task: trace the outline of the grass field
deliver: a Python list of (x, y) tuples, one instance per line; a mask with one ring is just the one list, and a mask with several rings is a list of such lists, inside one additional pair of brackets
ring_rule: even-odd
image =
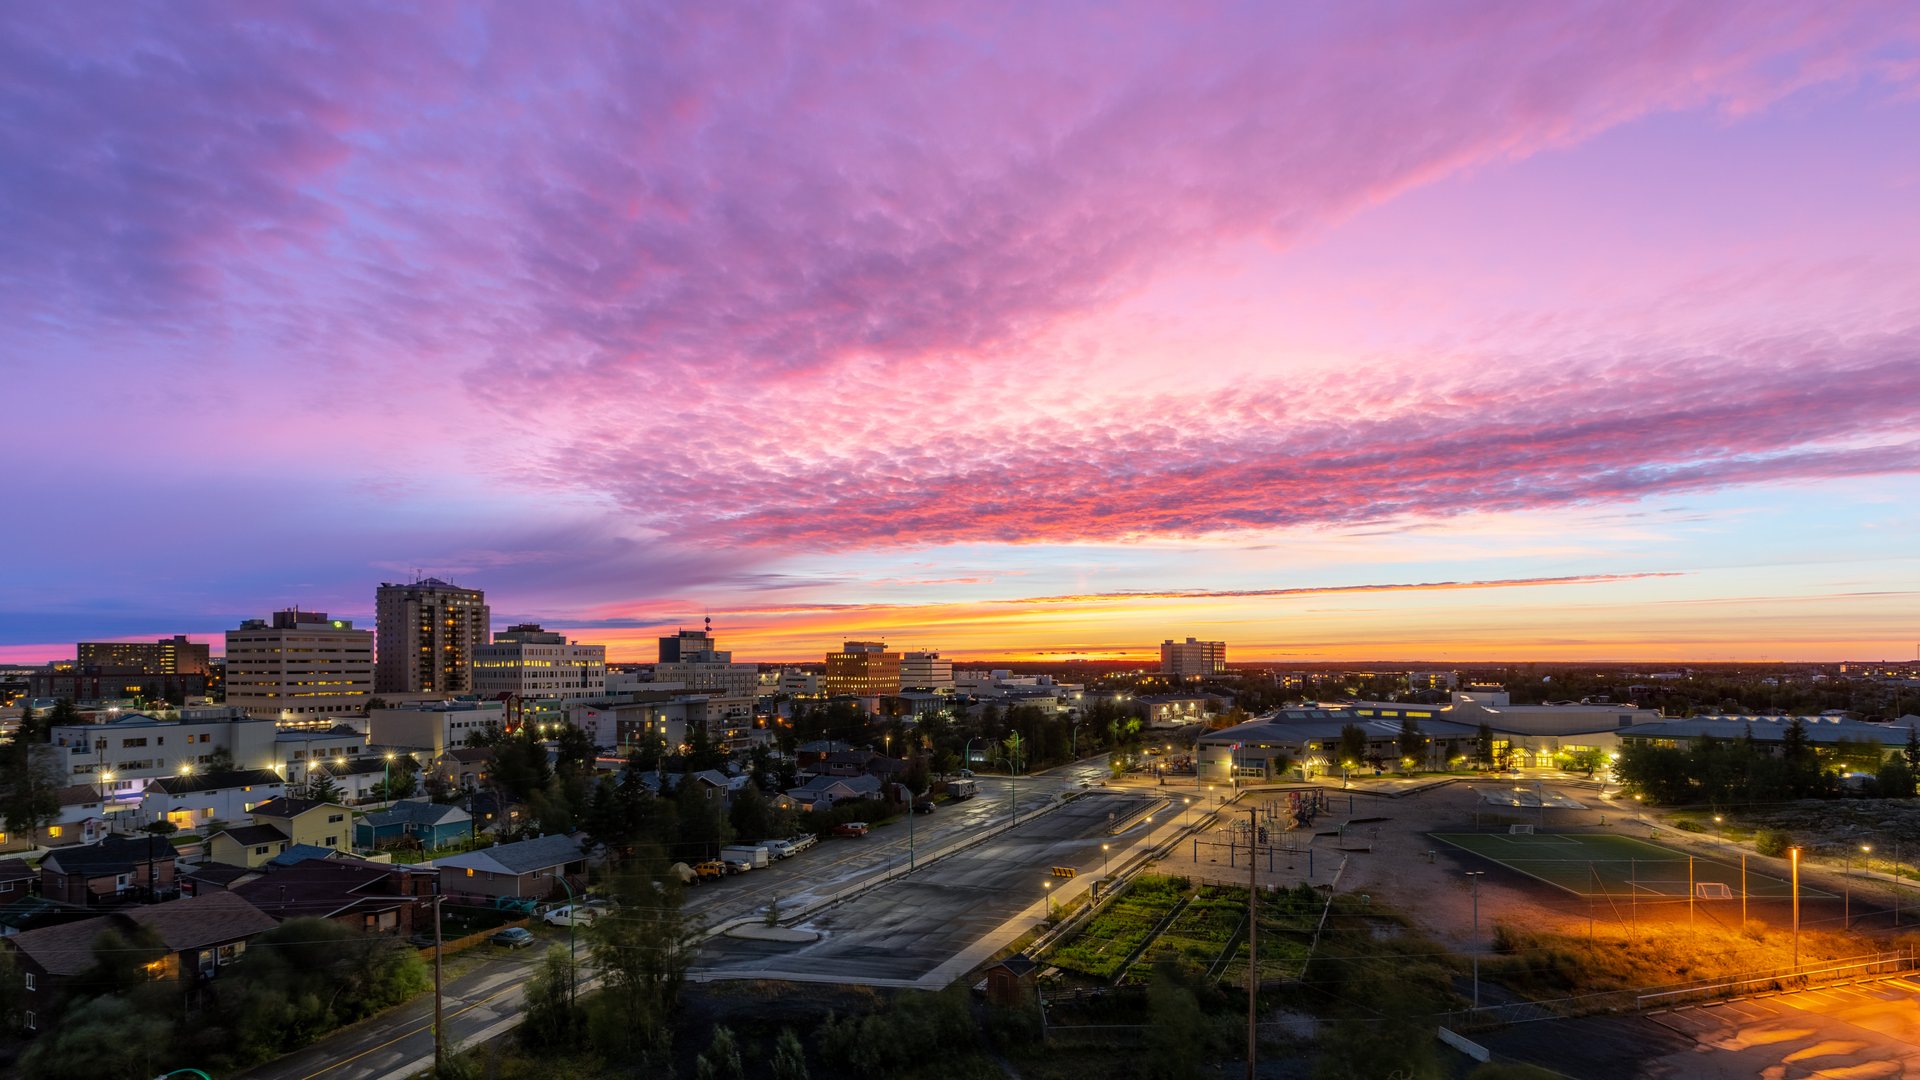
[[(1431, 838), (1481, 856), (1583, 898), (1598, 897), (1686, 898), (1691, 883), (1723, 883), (1736, 899), (1742, 894), (1742, 872), (1738, 855), (1722, 859), (1700, 856), (1690, 859), (1685, 853), (1648, 842), (1614, 834), (1565, 834), (1433, 833)], [(1790, 882), (1750, 866), (1745, 875), (1746, 895), (1756, 898), (1788, 898), (1793, 893)], [(1808, 887), (1803, 880), (1800, 890), (1801, 898), (1830, 898), (1832, 894)]]

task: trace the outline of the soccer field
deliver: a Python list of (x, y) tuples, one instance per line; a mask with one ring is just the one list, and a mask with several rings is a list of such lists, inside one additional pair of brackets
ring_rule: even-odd
[[(1488, 859), (1582, 897), (1686, 898), (1691, 882), (1699, 896), (1729, 895), (1736, 900), (1742, 894), (1742, 874), (1739, 855), (1723, 858), (1693, 856), (1648, 842), (1614, 834), (1554, 834), (1432, 833), (1432, 838)], [(1745, 894), (1754, 898), (1789, 898), (1792, 892), (1791, 882), (1750, 866), (1745, 875)], [(1801, 898), (1832, 897), (1801, 882)], [(1714, 885), (1725, 885), (1724, 895)]]

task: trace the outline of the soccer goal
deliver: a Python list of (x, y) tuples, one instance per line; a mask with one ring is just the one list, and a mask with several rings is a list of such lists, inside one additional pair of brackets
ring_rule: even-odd
[(1533, 824), (1511, 824), (1508, 831), (1510, 835), (1533, 835), (1535, 827)]
[(1718, 882), (1698, 882), (1695, 886), (1696, 895), (1698, 899), (1713, 900), (1729, 900), (1734, 898), (1734, 894), (1727, 884)]

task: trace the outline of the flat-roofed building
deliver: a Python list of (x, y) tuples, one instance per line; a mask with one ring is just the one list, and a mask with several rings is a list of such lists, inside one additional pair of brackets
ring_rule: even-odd
[(239, 629), (226, 632), (226, 699), (229, 706), (245, 710), (249, 716), (284, 719), (360, 713), (372, 695), (374, 680), (374, 633), (356, 629), (350, 620), (330, 619), (326, 613), (291, 609), (275, 612), (270, 620), (246, 620)]
[(472, 664), (475, 648), (488, 643), (490, 612), (481, 590), (459, 587), (434, 577), (407, 584), (381, 583), (376, 594), (377, 651), (375, 681), (376, 693), (436, 693), (454, 696), (474, 691)]
[(1226, 643), (1219, 641), (1200, 641), (1190, 637), (1183, 642), (1163, 641), (1161, 648), (1161, 674), (1179, 678), (1203, 677), (1224, 674), (1226, 670)]
[(955, 685), (952, 660), (943, 658), (938, 651), (907, 651), (902, 654), (900, 662), (900, 685), (902, 689), (916, 690), (951, 691)]
[(474, 648), (473, 670), (474, 692), (484, 698), (507, 694), (525, 698), (544, 698), (565, 701), (599, 698), (607, 692), (606, 646), (571, 643), (562, 635), (545, 631), (536, 624), (521, 624), (494, 635), (492, 643)]
[(860, 697), (896, 696), (901, 688), (901, 655), (897, 652), (888, 652), (884, 642), (866, 641), (846, 641), (840, 652), (825, 654), (825, 671), (821, 681), (821, 692), (830, 697), (848, 695)]

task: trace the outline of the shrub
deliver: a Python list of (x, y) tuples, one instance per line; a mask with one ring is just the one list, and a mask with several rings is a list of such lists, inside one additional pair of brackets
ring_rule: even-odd
[(1680, 819), (1673, 822), (1674, 826), (1680, 830), (1692, 833), (1701, 833), (1705, 831), (1704, 827), (1699, 822), (1687, 819)]
[(1773, 829), (1761, 829), (1755, 833), (1755, 850), (1763, 856), (1777, 857), (1785, 855), (1790, 848), (1794, 846), (1791, 835), (1783, 830)]

